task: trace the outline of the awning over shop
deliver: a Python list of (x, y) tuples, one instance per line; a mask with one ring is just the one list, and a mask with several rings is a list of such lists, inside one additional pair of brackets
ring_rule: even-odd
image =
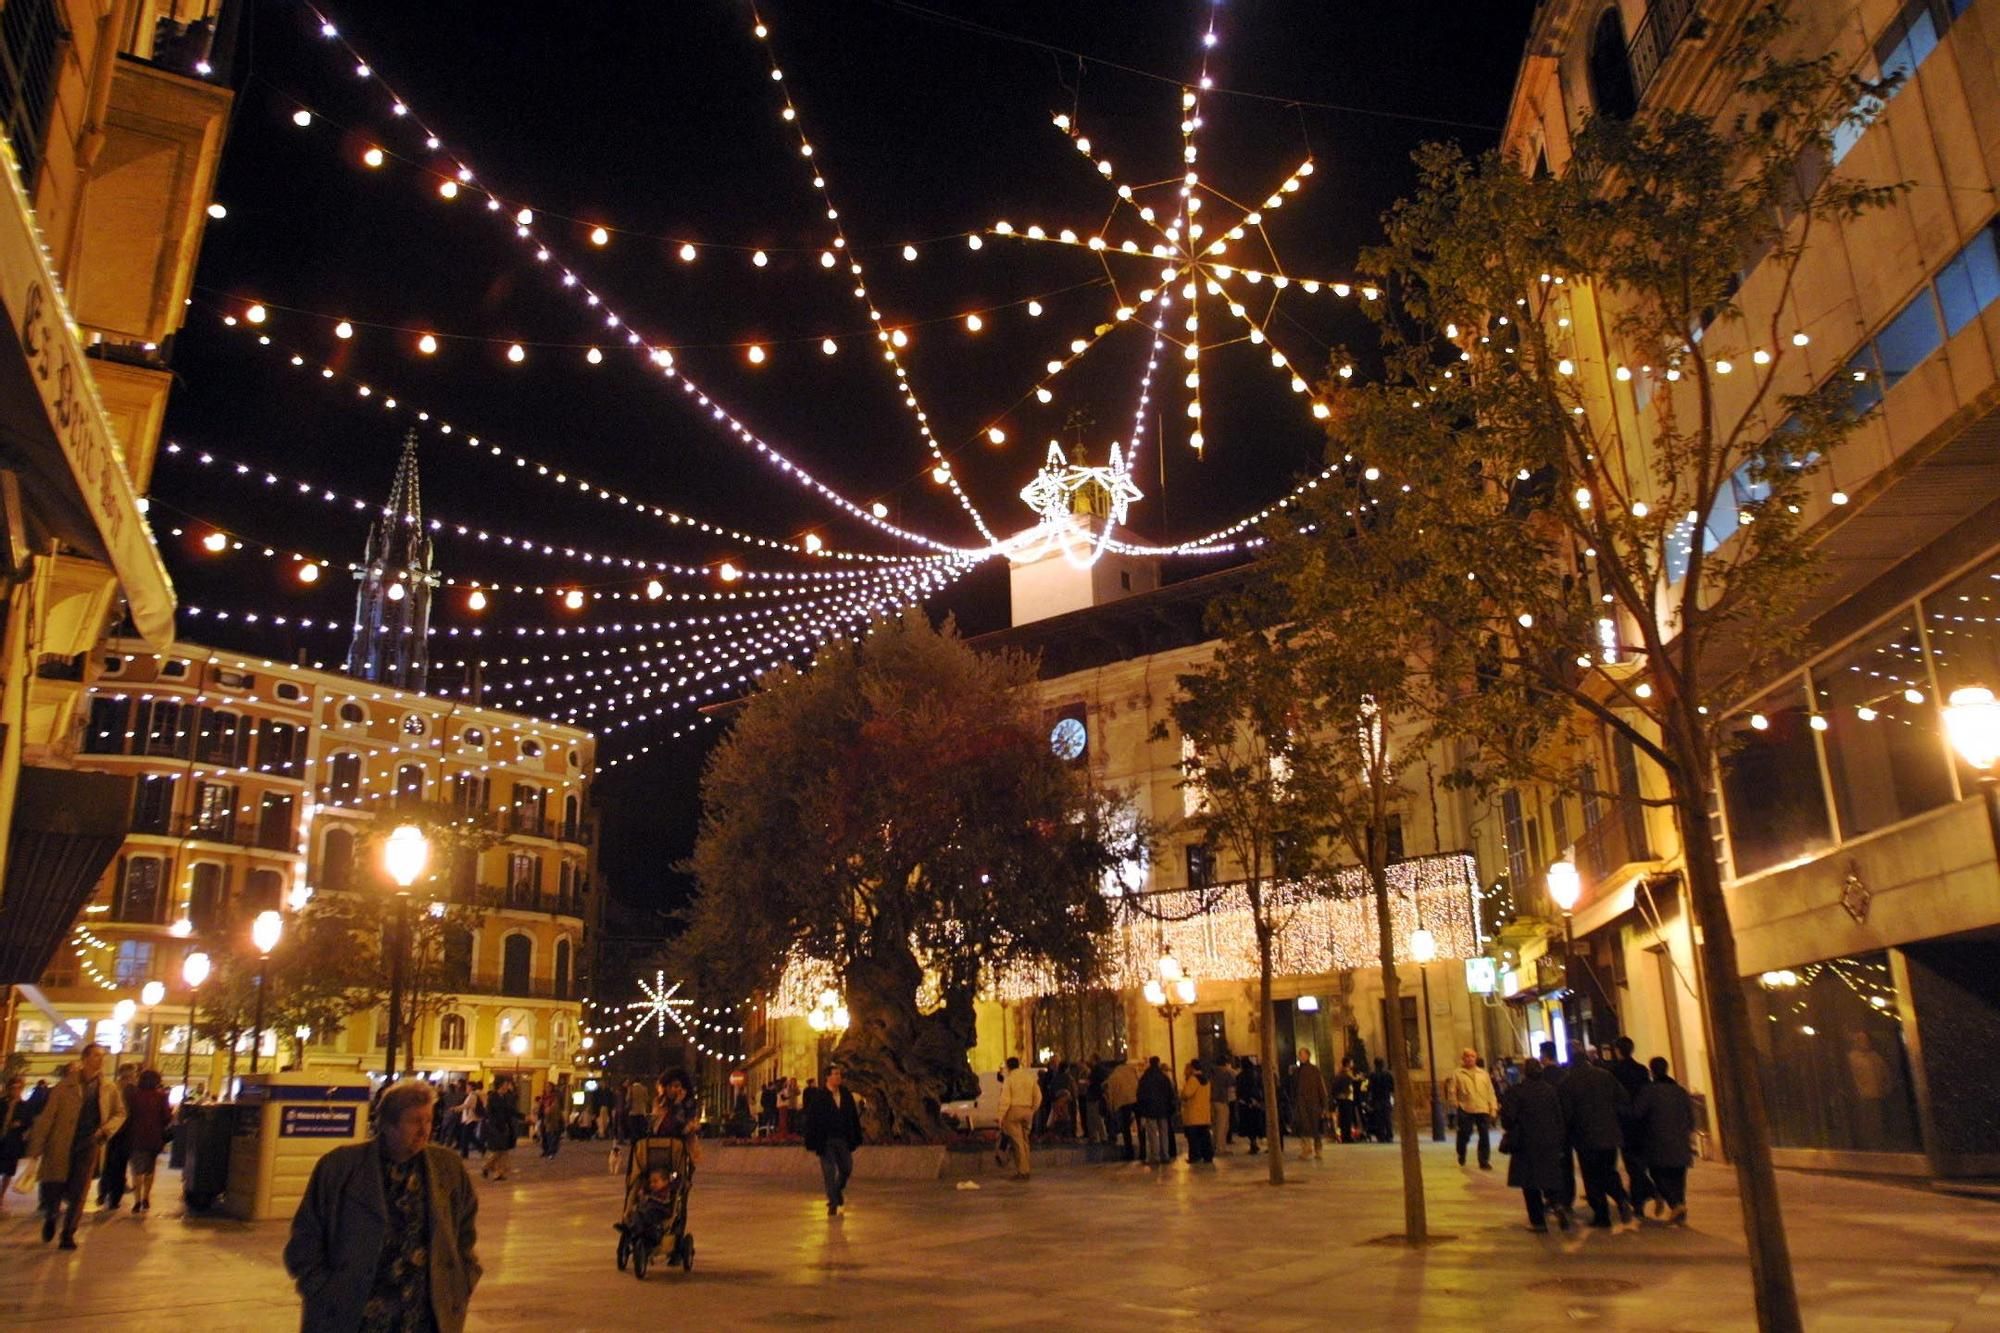
[(0, 142), (0, 280), (0, 303), (5, 307), (6, 329), (0, 336), (0, 461), (20, 474), (32, 536), (51, 537), (108, 564), (120, 582), (138, 635), (157, 647), (173, 640), (175, 593), (140, 509), (69, 312), (14, 165), (11, 147)]
[(132, 796), (133, 780), (123, 776), (33, 767), (22, 768), (3, 888), (0, 892), (0, 985), (37, 983), (69, 933), (107, 865), (123, 843)]

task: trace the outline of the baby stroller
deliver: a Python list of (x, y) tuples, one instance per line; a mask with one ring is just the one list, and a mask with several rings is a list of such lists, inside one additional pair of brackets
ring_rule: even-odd
[(652, 1261), (664, 1250), (667, 1263), (679, 1263), (685, 1272), (692, 1269), (695, 1252), (694, 1238), (686, 1228), (688, 1199), (694, 1169), (685, 1142), (678, 1138), (646, 1138), (635, 1142), (629, 1166), (624, 1214), (618, 1225), (617, 1266), (623, 1272), (629, 1264), (636, 1278), (643, 1280)]

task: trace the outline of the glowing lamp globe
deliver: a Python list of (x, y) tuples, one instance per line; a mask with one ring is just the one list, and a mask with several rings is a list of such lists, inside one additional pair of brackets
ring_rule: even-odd
[(1438, 955), (1438, 942), (1433, 932), (1426, 928), (1419, 927), (1412, 932), (1409, 941), (1409, 951), (1411, 959), (1421, 965), (1429, 964), (1435, 960)]
[(1147, 1002), (1156, 1006), (1163, 1005), (1166, 1001), (1166, 994), (1163, 984), (1157, 979), (1148, 979), (1144, 984), (1144, 995)]
[(141, 996), (141, 1001), (144, 1006), (150, 1009), (159, 1005), (164, 999), (166, 989), (164, 983), (158, 980), (150, 980), (142, 987)]
[(1190, 977), (1183, 976), (1172, 983), (1172, 990), (1177, 1002), (1183, 1006), (1192, 1005), (1196, 997), (1196, 981)]
[(518, 1058), (526, 1053), (529, 1044), (526, 1036), (517, 1033), (509, 1039), (508, 1045), (510, 1053)]
[(809, 1026), (816, 1032), (825, 1032), (829, 1025), (829, 1010), (822, 1008), (815, 1008), (807, 1015)]
[(1572, 911), (1580, 899), (1581, 889), (1580, 877), (1574, 863), (1562, 861), (1551, 865), (1547, 872), (1547, 887), (1551, 899), (1558, 909), (1566, 915)]
[(1983, 772), (1991, 772), (2000, 761), (2000, 702), (1991, 690), (1983, 686), (1966, 686), (1952, 690), (1944, 711), (1947, 735), (1956, 750), (1968, 765)]
[(834, 1030), (844, 1032), (850, 1027), (851, 1017), (849, 1010), (844, 1006), (838, 1006), (832, 1011), (831, 1022)]
[(385, 844), (384, 851), (385, 868), (393, 881), (403, 890), (409, 889), (426, 868), (430, 851), (429, 842), (421, 828), (414, 825), (402, 825), (393, 830)]
[(121, 1026), (129, 1024), (133, 1019), (137, 1006), (133, 1000), (128, 998), (119, 1000), (113, 1007), (112, 1016), (115, 1022)]
[(260, 954), (269, 954), (276, 946), (282, 934), (283, 924), (281, 914), (274, 910), (267, 910), (258, 914), (252, 925), (252, 940)]
[(1183, 968), (1176, 958), (1169, 954), (1164, 956), (1159, 960), (1158, 969), (1161, 980), (1168, 982), (1176, 982), (1184, 976)]
[(197, 988), (207, 980), (213, 968), (209, 956), (203, 952), (189, 953), (183, 964), (182, 973), (184, 981), (192, 988)]

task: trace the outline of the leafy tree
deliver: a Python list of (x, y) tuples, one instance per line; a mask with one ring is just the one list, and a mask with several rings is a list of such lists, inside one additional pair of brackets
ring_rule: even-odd
[(379, 998), (379, 959), (370, 947), (365, 919), (337, 895), (319, 895), (291, 920), (266, 964), (247, 943), (247, 926), (202, 937), (201, 942), (214, 959), (214, 973), (200, 990), (196, 1031), (234, 1054), (238, 1041), (253, 1030), (260, 971), (264, 979), (264, 1029), (276, 1033), (279, 1043), (292, 1042), (296, 1059), (304, 1047), (296, 1032), (305, 1027), (321, 1040), (340, 1033), (350, 1015), (373, 1006)]
[[(1711, 846), (1715, 763), (1728, 747), (1720, 713), (1799, 647), (1798, 613), (1816, 573), (1810, 519), (1828, 491), (1824, 471), (1854, 424), (1855, 404), (1846, 374), (1812, 387), (1795, 363), (1793, 282), (1819, 229), (1886, 204), (1898, 191), (1828, 173), (1832, 130), (1865, 121), (1871, 87), (1843, 74), (1833, 58), (1781, 56), (1783, 22), (1764, 9), (1717, 38), (1730, 108), (1718, 117), (1658, 107), (1631, 121), (1591, 120), (1561, 177), (1533, 176), (1497, 154), (1471, 162), (1449, 147), (1420, 150), (1418, 189), (1386, 217), (1387, 243), (1363, 261), (1393, 299), (1378, 304), (1389, 372), (1380, 386), (1345, 393), (1333, 443), (1350, 485), (1323, 489), (1306, 508), (1334, 560), (1345, 535), (1391, 511), (1410, 544), (1400, 603), (1432, 607), (1440, 638), (1461, 652), (1448, 724), (1512, 774), (1544, 777), (1589, 724), (1623, 737), (1658, 769), (1681, 834), (1691, 911), (1703, 954), (1716, 1105), (1743, 1197), (1759, 1316), (1764, 1328), (1797, 1329), (1799, 1319), (1736, 947)], [(1628, 415), (1604, 410), (1582, 386), (1610, 382), (1614, 366), (1654, 377), (1640, 442)], [(1775, 313), (1751, 328), (1737, 302), (1738, 274), (1753, 268), (1758, 305)], [(1601, 619), (1634, 641), (1607, 652)]]
[[(808, 671), (781, 671), (765, 677), (708, 763), (703, 780), (703, 819), (691, 865), (700, 884), (682, 951), (711, 994), (735, 994), (772, 985), (795, 956), (826, 960), (841, 977), (852, 1020), (837, 1049), (878, 1137), (943, 1138), (939, 1104), (977, 1087), (965, 1053), (975, 1042), (973, 1000), (981, 983), (1000, 974), (1058, 969), (1092, 976), (1113, 914), (1101, 886), (1116, 866), (1139, 851), (1129, 820), (1052, 754), (1032, 695), (1033, 664), (1018, 654), (974, 654), (948, 625), (940, 632), (915, 614), (823, 651)], [(939, 1006), (927, 1012), (918, 1003), (928, 970), (935, 978)]]

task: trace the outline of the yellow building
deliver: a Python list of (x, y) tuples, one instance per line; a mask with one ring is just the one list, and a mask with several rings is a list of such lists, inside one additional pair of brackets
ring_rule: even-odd
[[(1574, 928), (1601, 988), (1567, 1006), (1570, 1026), (1614, 1017), (1647, 1054), (1668, 1054), (1697, 1091), (1712, 1087), (1697, 998), (1707, 986), (1741, 986), (1750, 1002), (1779, 1164), (1915, 1174), (1988, 1174), (2000, 1168), (2000, 1132), (1987, 1090), (1968, 1074), (2000, 1025), (2000, 819), (1946, 738), (1940, 705), (1959, 687), (2000, 685), (2000, 160), (2000, 8), (1991, 0), (1843, 0), (1785, 7), (1797, 23), (1784, 42), (1870, 80), (1900, 76), (1872, 126), (1838, 134), (1830, 152), (1801, 165), (1800, 176), (1912, 185), (1888, 208), (1816, 223), (1782, 309), (1783, 265), (1745, 254), (1738, 297), (1745, 329), (1797, 330), (1767, 404), (1842, 375), (1871, 414), (1821, 477), (1803, 515), (1826, 560), (1808, 604), (1809, 646), (1803, 658), (1726, 705), (1740, 745), (1722, 767), (1717, 846), (1683, 849), (1671, 820), (1656, 814), (1594, 820), (1577, 805), (1514, 792), (1509, 853), (1523, 882), (1573, 848), (1585, 885)], [(1696, 6), (1687, 0), (1551, 0), (1537, 10), (1504, 141), (1524, 170), (1565, 171), (1573, 131), (1588, 114), (1628, 117), (1667, 107), (1717, 113), (1731, 82), (1716, 66), (1750, 0)], [(1569, 300), (1588, 411), (1634, 450), (1647, 448), (1654, 396), (1676, 392), (1644, 372), (1621, 378), (1615, 300), (1601, 292), (1573, 289)], [(1688, 854), (1720, 858), (1743, 976), (1702, 977), (1671, 871)], [(1714, 548), (1731, 539), (1738, 519), (1727, 496), (1718, 516), (1675, 537)], [(1748, 406), (1753, 376), (1718, 381), (1724, 420)], [(1643, 795), (1662, 795), (1658, 775), (1640, 766), (1626, 776)], [(1763, 424), (1782, 430), (1782, 405)]]
[(117, 840), (127, 794), (118, 780), (56, 768), (74, 727), (78, 680), (119, 602), (146, 641), (163, 647), (173, 636), (174, 595), (137, 499), (148, 485), (171, 379), (164, 349), (180, 327), (233, 98), (226, 84), (235, 42), (237, 0), (167, 4), (152, 0), (10, 0), (0, 11), (0, 113), (6, 129), (0, 190), (0, 297), (7, 331), (0, 335), (0, 477), (0, 582), (7, 602), (0, 634), (0, 697), (7, 721), (0, 748), (0, 854), (0, 984), (34, 979), (59, 944)]
[[(566, 1079), (577, 1063), (586, 924), (593, 910), (594, 826), (587, 799), (595, 744), (586, 731), (326, 672), (178, 642), (159, 652), (139, 641), (112, 640), (95, 654), (73, 749), (77, 768), (121, 777), (133, 792), (129, 828), (55, 962), (34, 984), (22, 984), (13, 1046), (43, 1073), (88, 1038), (143, 1052), (151, 1017), (160, 1068), (177, 1076), (186, 1055), (189, 995), (182, 962), (195, 948), (250, 950), (249, 922), (260, 911), (296, 912), (316, 893), (389, 894), (393, 888), (365, 846), (399, 808), (446, 805), (484, 831), (483, 846), (437, 870), (443, 883), (416, 896), (480, 910), (477, 924), (443, 942), (446, 1003), (418, 1019), (414, 1068), (432, 1077), (522, 1069), (535, 1085)], [(386, 1064), (386, 1008), (354, 1014), (337, 1035), (313, 1034), (303, 1052), (306, 1066), (380, 1072)], [(112, 1013), (119, 999), (139, 999), (148, 980), (164, 982), (167, 996), (157, 1012), (121, 1026)], [(229, 1061), (205, 1039), (195, 1045), (191, 1082), (218, 1090)], [(292, 1059), (292, 1034), (266, 1033), (262, 1058)]]

